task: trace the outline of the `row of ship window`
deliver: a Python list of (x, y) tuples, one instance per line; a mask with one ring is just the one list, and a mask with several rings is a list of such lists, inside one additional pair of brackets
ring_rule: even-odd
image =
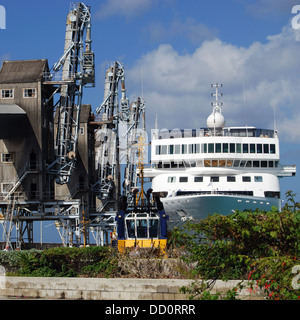
[(202, 167), (236, 167), (259, 168), (273, 168), (279, 166), (279, 161), (275, 161), (269, 160), (271, 161), (264, 160), (260, 161), (256, 160), (252, 161), (253, 160), (229, 160), (219, 159), (221, 160), (213, 159), (215, 160), (207, 159), (203, 159), (205, 160), (173, 162), (175, 161), (167, 162), (168, 161), (163, 162), (159, 162), (155, 164), (158, 169), (165, 168), (179, 168)]
[(200, 144), (187, 144), (165, 145), (156, 145), (156, 155), (177, 154), (185, 154), (208, 153), (240, 153), (275, 154), (276, 152), (276, 148), (275, 144), (264, 144), (232, 143), (204, 143)]
[[(177, 176), (169, 176), (168, 179), (168, 183), (176, 183), (178, 177), (180, 183), (185, 183), (189, 182), (189, 177), (187, 176), (175, 177)], [(195, 176), (192, 182), (199, 183), (203, 182), (203, 176)], [(242, 176), (242, 182), (252, 182), (252, 177), (250, 176)], [(218, 182), (220, 181), (220, 177), (218, 176), (211, 176), (210, 178), (210, 182)], [(227, 176), (227, 182), (236, 182), (236, 176)], [(263, 182), (263, 177), (261, 176), (254, 176), (254, 182)]]

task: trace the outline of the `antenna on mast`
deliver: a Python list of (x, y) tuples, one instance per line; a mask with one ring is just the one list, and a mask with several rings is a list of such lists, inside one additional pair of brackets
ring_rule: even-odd
[(210, 104), (214, 107), (213, 108), (211, 115), (207, 118), (207, 126), (211, 131), (213, 135), (220, 135), (223, 128), (224, 128), (225, 124), (225, 120), (223, 114), (222, 116), (222, 111), (221, 106), (224, 104), (221, 102), (219, 102), (219, 97), (223, 95), (222, 93), (219, 93), (218, 88), (224, 86), (221, 84), (215, 83), (217, 84), (211, 84), (211, 88), (215, 88), (216, 92), (211, 94), (211, 96), (215, 97), (215, 101)]

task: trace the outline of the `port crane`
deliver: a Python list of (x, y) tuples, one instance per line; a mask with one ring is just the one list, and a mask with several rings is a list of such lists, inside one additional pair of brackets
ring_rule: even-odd
[(60, 87), (56, 90), (60, 92), (60, 98), (56, 109), (58, 122), (56, 137), (55, 156), (56, 160), (47, 167), (48, 173), (55, 175), (57, 184), (64, 184), (68, 183), (76, 162), (80, 112), (84, 87), (94, 87), (95, 83), (95, 77), (94, 54), (91, 48), (91, 14), (90, 7), (81, 2), (73, 4), (67, 17), (65, 39), (64, 52), (62, 56), (55, 64), (52, 69), (53, 72), (48, 75), (49, 80)]

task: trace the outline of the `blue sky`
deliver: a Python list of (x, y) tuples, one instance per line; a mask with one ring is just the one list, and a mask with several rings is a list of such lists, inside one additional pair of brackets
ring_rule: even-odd
[[(300, 75), (300, 30), (295, 30), (291, 27), (292, 7), (299, 3), (295, 0), (200, 0), (104, 0), (98, 1), (86, 0), (85, 4), (92, 6), (92, 48), (96, 56), (96, 88), (84, 90), (84, 103), (91, 103), (94, 109), (102, 102), (105, 71), (112, 61), (118, 60), (125, 64), (127, 92), (131, 101), (142, 94), (142, 85), (144, 98), (146, 102), (147, 130), (153, 128), (157, 112), (159, 128), (193, 128), (205, 126), (207, 117), (210, 113), (211, 92), (210, 83), (223, 82), (223, 112), (228, 126), (249, 125), (273, 129), (275, 123), (280, 135), (282, 164), (297, 164), (300, 168), (300, 146), (299, 142), (300, 130)], [(48, 58), (50, 68), (59, 59), (63, 52), (66, 15), (69, 11), (70, 1), (62, 0), (0, 0), (0, 4), (6, 8), (6, 30), (0, 30), (0, 64), (4, 59), (15, 60)], [(299, 178), (297, 177), (281, 179), (282, 194), (290, 188), (300, 196)]]

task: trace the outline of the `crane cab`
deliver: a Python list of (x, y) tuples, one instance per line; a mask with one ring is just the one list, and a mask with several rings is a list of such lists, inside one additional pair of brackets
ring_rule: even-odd
[(124, 219), (125, 235), (124, 239), (118, 239), (118, 248), (119, 252), (125, 252), (126, 249), (133, 248), (159, 248), (163, 252), (165, 251), (167, 243), (167, 239), (164, 239), (164, 236), (161, 235), (161, 227), (160, 218), (159, 214), (153, 213), (132, 213), (127, 214)]
[(165, 212), (160, 201), (159, 202), (159, 206), (154, 210), (146, 210), (130, 210), (126, 210), (126, 205), (119, 211), (116, 217), (117, 227), (118, 248), (119, 252), (124, 252), (128, 249), (133, 248), (158, 248), (164, 254), (167, 246), (167, 221), (169, 217)]

